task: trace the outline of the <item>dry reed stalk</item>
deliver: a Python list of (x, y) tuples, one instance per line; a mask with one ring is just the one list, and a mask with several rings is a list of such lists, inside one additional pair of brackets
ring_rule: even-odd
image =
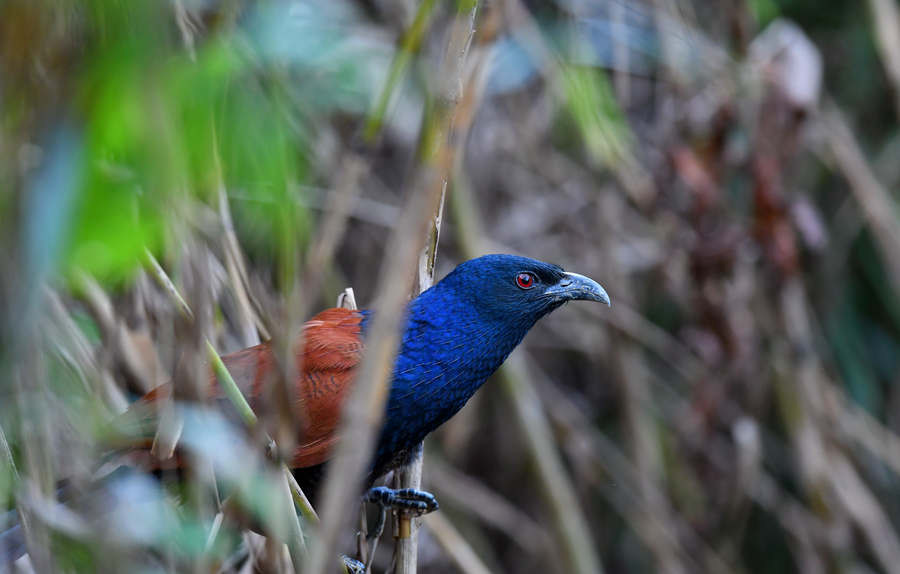
[[(436, 147), (425, 159), (426, 163), (434, 164), (437, 173), (431, 184), (436, 189), (430, 193), (436, 194), (440, 189), (440, 199), (431, 215), (430, 226), (424, 247), (419, 255), (416, 292), (420, 293), (433, 286), (435, 265), (448, 183), (461, 138), (457, 137), (456, 115), (463, 96), (466, 59), (473, 36), (478, 5), (477, 0), (459, 3), (459, 9), (450, 26), (450, 37), (437, 80), (439, 84), (438, 96), (439, 106), (433, 122), (437, 129), (434, 135)], [(418, 542), (416, 534), (417, 524), (407, 515), (400, 513), (398, 517), (398, 537), (394, 548), (395, 574), (414, 574), (417, 570)], [(407, 466), (394, 475), (399, 488), (419, 489), (421, 485), (424, 450), (421, 443)]]
[[(512, 354), (497, 372), (503, 387), (505, 395), (515, 415), (518, 428), (525, 439), (526, 447), (533, 463), (541, 494), (552, 515), (554, 532), (560, 544), (567, 571), (582, 574), (599, 574), (603, 572), (602, 564), (591, 539), (587, 520), (581, 507), (575, 497), (572, 481), (553, 442), (552, 434), (540, 401), (537, 397), (529, 373), (522, 361), (521, 351)], [(467, 259), (483, 254), (485, 243), (478, 211), (467, 187), (459, 186), (451, 197), (454, 216), (460, 226), (466, 230), (466, 240), (462, 245), (462, 250)]]

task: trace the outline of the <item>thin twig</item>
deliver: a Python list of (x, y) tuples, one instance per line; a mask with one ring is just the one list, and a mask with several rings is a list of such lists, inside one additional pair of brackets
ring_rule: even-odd
[[(658, 570), (670, 574), (684, 574), (690, 570), (684, 563), (677, 538), (649, 534), (661, 525), (664, 531), (677, 533), (671, 509), (663, 496), (653, 496), (659, 489), (663, 465), (661, 447), (656, 421), (650, 412), (651, 394), (648, 378), (639, 354), (640, 350), (633, 341), (623, 338), (611, 338), (609, 342), (609, 354), (613, 377), (618, 384), (623, 417), (623, 435), (628, 437), (629, 454), (637, 470), (635, 477), (637, 490), (647, 509), (636, 521), (638, 530), (647, 530), (646, 540), (655, 557)], [(604, 232), (605, 246), (612, 242), (609, 237), (623, 235), (621, 212), (624, 201), (616, 196), (606, 195), (598, 206)], [(627, 300), (630, 294), (634, 292), (629, 275), (622, 270), (615, 258), (607, 260), (605, 281), (612, 291)]]
[(175, 19), (185, 48), (191, 61), (196, 61), (195, 40), (194, 36), (195, 32), (195, 26), (192, 21), (191, 16), (183, 4), (182, 0), (174, 0), (173, 7), (175, 14)]
[(413, 21), (408, 30), (404, 33), (399, 50), (394, 55), (385, 83), (367, 120), (364, 133), (367, 141), (371, 141), (379, 134), (386, 115), (388, 106), (414, 55), (419, 49), (425, 33), (428, 27), (436, 4), (435, 0), (426, 0), (420, 3)]
[[(576, 467), (580, 464), (590, 468), (601, 468), (610, 475), (608, 479), (602, 478), (595, 472), (588, 478), (618, 513), (629, 523), (648, 546), (654, 545), (653, 537), (665, 538), (669, 546), (680, 554), (679, 560), (689, 567), (689, 571), (699, 570), (701, 562), (709, 572), (727, 573), (734, 571), (690, 526), (677, 518), (664, 520), (656, 511), (661, 507), (666, 507), (666, 515), (671, 514), (664, 492), (656, 483), (641, 486), (641, 472), (615, 444), (591, 424), (569, 396), (553, 384), (534, 362), (530, 361), (528, 370), (541, 380), (542, 391), (540, 395), (556, 428), (562, 429), (560, 434), (567, 436), (576, 435), (579, 439), (567, 441), (572, 445), (584, 445), (580, 450), (568, 453), (572, 463)], [(677, 532), (683, 532), (686, 537), (686, 547), (699, 550), (699, 559), (678, 544)], [(672, 424), (676, 431), (681, 430), (678, 425)]]
[(891, 84), (894, 91), (896, 113), (900, 119), (900, 10), (895, 0), (869, 0), (873, 23), (876, 33), (877, 44), (887, 77)]
[[(501, 4), (510, 27), (510, 32), (522, 49), (526, 51), (537, 67), (540, 74), (544, 77), (555, 96), (572, 107), (574, 103), (571, 95), (566, 88), (567, 84), (571, 85), (573, 67), (568, 64), (545, 38), (537, 22), (521, 0), (503, 0)], [(640, 205), (645, 205), (654, 198), (657, 192), (651, 177), (637, 161), (632, 151), (625, 146), (616, 151), (616, 159), (608, 166), (628, 194)], [(592, 133), (599, 138), (605, 138), (607, 134), (595, 128)]]
[(455, 507), (478, 518), (507, 536), (523, 550), (530, 553), (545, 551), (549, 548), (550, 538), (547, 532), (542, 526), (499, 493), (495, 492), (479, 481), (446, 464), (430, 461), (430, 466), (432, 470), (430, 482), (442, 502), (448, 498)]
[(498, 372), (503, 389), (512, 406), (519, 431), (524, 436), (539, 484), (541, 493), (551, 512), (555, 529), (563, 549), (568, 571), (583, 574), (601, 574), (603, 569), (590, 536), (590, 530), (582, 508), (575, 497), (573, 484), (563, 464), (558, 451), (553, 442), (551, 430), (521, 353), (514, 352)]
[(900, 542), (895, 529), (875, 494), (867, 486), (845, 456), (839, 455), (829, 457), (830, 467), (829, 480), (838, 500), (861, 530), (884, 571), (893, 574), (900, 573)]
[[(825, 439), (825, 390), (827, 385), (823, 369), (815, 355), (809, 354), (796, 359), (794, 367), (798, 400), (792, 403), (796, 421), (791, 434), (801, 455), (800, 462), (809, 496), (817, 496), (820, 486), (827, 485), (845, 511), (862, 532), (885, 572), (900, 572), (900, 537), (872, 492), (845, 455)], [(801, 281), (795, 277), (783, 287), (780, 300), (787, 336), (795, 348), (812, 348), (812, 325), (809, 312), (810, 306)]]
[[(141, 344), (123, 321), (116, 318), (110, 298), (93, 277), (83, 274), (77, 280), (85, 301), (100, 329), (103, 337), (109, 347), (114, 350), (121, 367), (140, 392), (146, 393), (160, 384), (155, 375), (162, 372), (162, 368), (150, 341), (145, 339), (145, 345)], [(149, 352), (141, 353), (142, 347)]]
[(900, 252), (900, 223), (898, 219), (897, 205), (886, 188), (880, 183), (867, 161), (859, 144), (839, 108), (833, 103), (828, 103), (823, 107), (822, 118), (827, 143), (837, 163), (838, 168), (847, 180), (851, 190), (872, 231), (894, 290), (900, 292), (900, 260), (895, 255)]
[[(212, 344), (207, 339), (206, 344), (211, 363), (223, 390), (249, 428), (256, 427), (258, 419), (231, 376)], [(287, 543), (292, 562), (296, 571), (300, 572), (302, 565), (301, 557), (307, 553), (301, 527), (296, 513), (291, 508), (288, 518), (289, 533)], [(187, 317), (193, 317), (193, 313), (159, 263), (150, 252), (146, 250), (145, 255), (155, 273), (155, 277), (164, 287), (168, 286), (167, 291), (176, 303), (183, 305), (182, 312)], [(315, 513), (299, 486), (286, 477), (291, 473), (283, 464), (285, 495), (289, 493), (307, 520), (314, 520)]]
[(192, 311), (168, 275), (163, 269), (160, 264), (150, 251), (145, 248), (144, 254), (145, 260), (154, 278), (157, 282), (166, 292), (176, 305), (179, 312), (187, 319), (193, 320), (194, 316)]
[(215, 170), (218, 193), (219, 215), (222, 226), (222, 242), (226, 269), (237, 306), (238, 321), (244, 345), (251, 346), (259, 343), (260, 335), (266, 339), (271, 338), (257, 311), (252, 303), (246, 264), (236, 235), (223, 176), (218, 146), (218, 138), (215, 128), (215, 123), (211, 122), (213, 149), (213, 162)]
[[(552, 514), (554, 529), (563, 549), (567, 571), (582, 574), (599, 574), (603, 572), (602, 564), (590, 538), (588, 524), (582, 508), (575, 499), (572, 482), (562, 463), (559, 453), (553, 444), (552, 435), (546, 417), (520, 353), (514, 352), (500, 368), (498, 372), (507, 400), (511, 403), (519, 430), (526, 439), (526, 445), (534, 465), (542, 495)], [(484, 244), (479, 215), (466, 187), (460, 187), (451, 198), (456, 216), (467, 217), (465, 224), (470, 236), (464, 247), (474, 250), (464, 253), (469, 259), (481, 253)]]
[(489, 574), (490, 570), (482, 561), (477, 554), (447, 518), (442, 513), (436, 513), (429, 516), (425, 523), (428, 529), (457, 567), (464, 574)]

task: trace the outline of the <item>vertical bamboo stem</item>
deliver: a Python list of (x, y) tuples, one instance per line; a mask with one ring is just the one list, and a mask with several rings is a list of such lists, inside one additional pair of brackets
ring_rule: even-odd
[[(437, 129), (434, 149), (429, 155), (426, 143), (424, 160), (438, 169), (433, 185), (440, 186), (440, 198), (432, 214), (426, 243), (419, 255), (416, 293), (420, 293), (431, 287), (434, 282), (434, 270), (443, 214), (444, 201), (459, 139), (453, 137), (453, 126), (458, 106), (462, 98), (462, 87), (464, 66), (473, 35), (478, 3), (473, 0), (459, 1), (456, 19), (451, 25), (450, 39), (444, 58), (439, 81), (439, 106), (433, 121)], [(395, 574), (414, 574), (417, 570), (417, 525), (409, 515), (399, 514), (398, 519), (398, 535), (394, 550)], [(397, 473), (399, 487), (420, 489), (423, 469), (423, 447), (421, 443), (415, 450), (411, 462)]]

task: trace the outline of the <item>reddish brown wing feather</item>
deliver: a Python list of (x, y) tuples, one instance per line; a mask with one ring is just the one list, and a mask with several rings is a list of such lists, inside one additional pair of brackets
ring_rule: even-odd
[(291, 466), (298, 468), (320, 464), (328, 458), (332, 447), (337, 441), (337, 429), (340, 423), (341, 407), (355, 377), (355, 372), (362, 356), (361, 325), (362, 315), (357, 312), (338, 308), (322, 311), (304, 325), (304, 351), (301, 363), (302, 375), (298, 382), (298, 393), (301, 411), (305, 416), (305, 432), (294, 454)]
[[(293, 469), (317, 465), (327, 460), (332, 446), (336, 443), (342, 403), (352, 383), (364, 347), (360, 339), (362, 315), (355, 311), (339, 308), (324, 310), (303, 325), (303, 355), (297, 354), (297, 367), (301, 374), (297, 379), (296, 394), (304, 422), (291, 464)], [(254, 408), (259, 407), (265, 386), (273, 383), (277, 372), (269, 342), (223, 356), (223, 361), (240, 389)], [(144, 407), (169, 396), (172, 388), (167, 384), (148, 393), (132, 411), (146, 411)], [(225, 399), (215, 377), (211, 375), (211, 398)]]

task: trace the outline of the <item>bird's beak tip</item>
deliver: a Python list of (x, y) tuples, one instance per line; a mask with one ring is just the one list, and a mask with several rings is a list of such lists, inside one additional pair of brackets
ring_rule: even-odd
[(589, 300), (604, 303), (611, 308), (611, 301), (609, 296), (605, 289), (597, 282), (585, 276), (576, 273), (566, 272), (566, 276), (571, 280), (565, 288), (565, 293), (568, 299), (575, 300)]
[(598, 302), (606, 304), (609, 307), (611, 307), (611, 300), (607, 292), (600, 286), (600, 291), (597, 296), (594, 300)]

